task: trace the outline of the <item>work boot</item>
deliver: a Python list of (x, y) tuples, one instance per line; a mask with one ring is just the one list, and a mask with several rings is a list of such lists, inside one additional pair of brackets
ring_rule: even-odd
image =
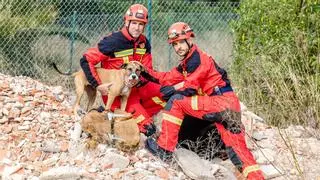
[(172, 158), (172, 152), (166, 150), (162, 148), (157, 144), (155, 139), (150, 137), (146, 139), (145, 145), (146, 149), (152, 153), (153, 155), (158, 157), (162, 160), (166, 162), (170, 162)]
[(152, 135), (156, 132), (156, 126), (152, 123), (151, 123), (147, 125), (144, 125), (145, 132), (143, 133), (148, 137)]

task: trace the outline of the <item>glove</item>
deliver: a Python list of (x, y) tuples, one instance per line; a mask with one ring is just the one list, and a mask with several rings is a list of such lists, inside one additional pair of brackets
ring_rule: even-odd
[(152, 135), (156, 132), (156, 126), (152, 123), (148, 125), (144, 125), (144, 128), (146, 131), (144, 134), (148, 137)]
[(154, 156), (157, 156), (162, 160), (167, 162), (171, 160), (172, 158), (172, 152), (167, 151), (164, 149), (158, 146), (158, 145), (155, 140), (155, 139), (148, 137), (145, 143), (145, 145), (146, 149), (151, 152)]
[(163, 94), (162, 98), (167, 101), (169, 100), (171, 96), (175, 94), (176, 91), (174, 87), (172, 86), (163, 86), (160, 88), (160, 92)]
[(185, 90), (181, 91), (176, 91), (176, 94), (180, 94), (186, 96), (188, 96), (189, 97), (194, 95), (198, 93), (197, 92), (195, 89), (191, 88), (186, 88)]

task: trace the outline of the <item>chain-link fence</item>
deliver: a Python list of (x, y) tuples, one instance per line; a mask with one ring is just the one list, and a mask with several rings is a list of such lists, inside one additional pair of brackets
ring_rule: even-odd
[(128, 7), (135, 3), (140, 3), (145, 5), (149, 10), (151, 22), (147, 25), (145, 34), (152, 41), (152, 51), (155, 68), (159, 70), (167, 70), (177, 63), (175, 55), (166, 41), (166, 35), (168, 27), (173, 23), (179, 21), (183, 21), (189, 23), (194, 30), (196, 35), (196, 43), (203, 49), (210, 54), (214, 56), (221, 65), (226, 67), (231, 60), (233, 36), (229, 26), (229, 22), (238, 18), (234, 10), (238, 7), (238, 3), (226, 2), (211, 2), (179, 0), (175, 1), (157, 0), (124, 1), (92, 0), (71, 0), (67, 1), (57, 0), (37, 0), (33, 1), (25, 0), (0, 0), (0, 63), (1, 73), (13, 75), (23, 75), (38, 79), (48, 84), (59, 85), (63, 84), (68, 86), (72, 84), (71, 77), (64, 77), (55, 72), (51, 66), (52, 61), (56, 63), (62, 71), (69, 72), (73, 72), (79, 69), (79, 61), (86, 49), (92, 46), (95, 46), (98, 41), (109, 32), (119, 30), (123, 24), (123, 16)]

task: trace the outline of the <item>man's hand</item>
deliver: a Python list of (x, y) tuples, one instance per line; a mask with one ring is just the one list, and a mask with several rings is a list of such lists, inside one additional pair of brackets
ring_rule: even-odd
[(104, 83), (106, 84), (102, 84), (97, 87), (97, 90), (103, 95), (107, 95), (110, 90), (110, 87), (114, 84), (112, 83)]
[(162, 93), (162, 98), (167, 101), (169, 100), (171, 96), (175, 94), (176, 91), (174, 87), (172, 86), (163, 86), (160, 88), (160, 92)]

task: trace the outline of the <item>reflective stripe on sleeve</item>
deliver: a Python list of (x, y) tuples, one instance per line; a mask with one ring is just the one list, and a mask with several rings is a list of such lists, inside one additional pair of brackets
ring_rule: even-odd
[(191, 106), (193, 110), (198, 110), (198, 96), (192, 96), (191, 99)]
[(181, 126), (183, 120), (174, 116), (173, 116), (169, 114), (163, 113), (163, 120), (165, 120), (175, 124)]
[(152, 101), (153, 99), (154, 103), (161, 105), (163, 108), (166, 104), (166, 102), (162, 101), (159, 97), (155, 96), (153, 98), (152, 96)]

